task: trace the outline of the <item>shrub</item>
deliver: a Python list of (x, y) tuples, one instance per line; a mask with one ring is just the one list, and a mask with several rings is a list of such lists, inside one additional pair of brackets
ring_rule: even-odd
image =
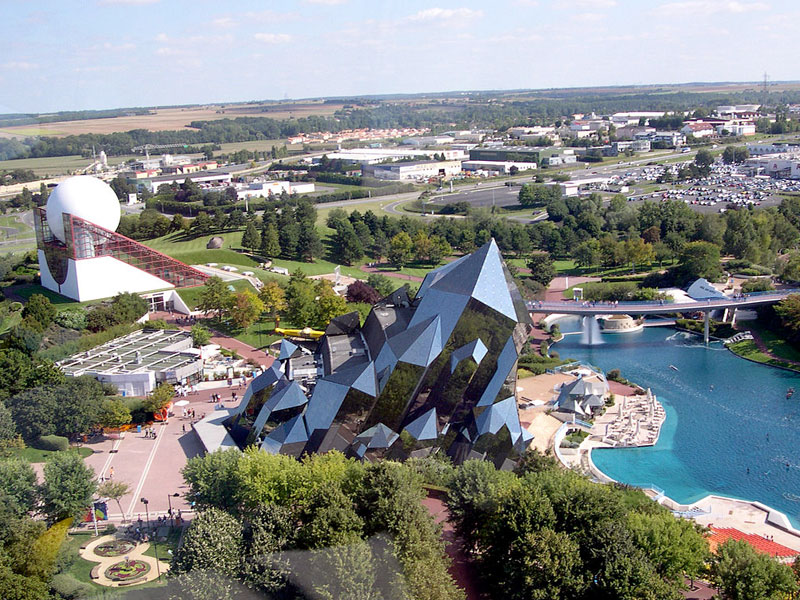
[(86, 329), (87, 325), (87, 314), (84, 310), (74, 309), (68, 309), (57, 313), (54, 320), (56, 324), (69, 329), (80, 330)]
[(33, 446), (39, 449), (49, 451), (64, 451), (69, 449), (69, 441), (66, 437), (55, 435), (44, 435), (35, 440)]
[(9, 306), (9, 310), (13, 312), (17, 312), (23, 309), (23, 304), (20, 302), (14, 301), (16, 302), (12, 302)]
[(61, 573), (54, 576), (51, 582), (51, 587), (58, 597), (68, 600), (75, 600), (87, 597), (92, 594), (93, 590), (89, 585), (80, 581), (68, 573)]
[(743, 283), (740, 290), (744, 293), (758, 292), (763, 291), (773, 290), (775, 289), (770, 279), (766, 278), (758, 278), (749, 280)]
[(145, 328), (155, 330), (165, 330), (170, 328), (166, 320), (162, 319), (153, 319), (155, 320), (150, 320), (145, 323)]

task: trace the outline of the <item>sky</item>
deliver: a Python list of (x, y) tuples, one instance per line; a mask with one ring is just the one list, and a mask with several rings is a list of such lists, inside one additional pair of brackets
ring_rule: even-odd
[(800, 3), (795, 0), (477, 0), (280, 0), (258, 1), (236, 0), (0, 0), (0, 113), (36, 112), (314, 97), (472, 90), (523, 89), (711, 81), (760, 81), (766, 71), (773, 81), (799, 80), (800, 39), (795, 29), (800, 19)]

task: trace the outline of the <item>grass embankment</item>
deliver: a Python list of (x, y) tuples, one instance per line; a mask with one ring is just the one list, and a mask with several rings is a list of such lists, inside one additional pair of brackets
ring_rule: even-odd
[(727, 346), (735, 354), (743, 358), (756, 362), (800, 372), (800, 366), (775, 358), (771, 357), (760, 350), (753, 340), (744, 340)]
[(745, 340), (727, 346), (730, 350), (739, 356), (757, 362), (800, 372), (800, 351), (787, 340), (781, 337), (772, 330), (765, 327), (757, 321), (747, 322), (747, 328), (760, 338), (766, 348), (767, 352), (762, 351), (754, 340)]

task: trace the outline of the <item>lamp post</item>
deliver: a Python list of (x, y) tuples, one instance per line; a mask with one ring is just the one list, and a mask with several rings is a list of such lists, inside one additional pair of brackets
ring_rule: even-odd
[(174, 516), (171, 503), (171, 497), (176, 497), (176, 498), (180, 496), (178, 492), (171, 494), (167, 495), (168, 499), (169, 511), (171, 526), (174, 526)]
[[(160, 568), (157, 550), (157, 532), (153, 532), (153, 541), (154, 549), (158, 578), (160, 578)], [(146, 511), (146, 516), (149, 529), (151, 526), (149, 518), (149, 507), (148, 509), (149, 501), (147, 498), (143, 497), (140, 500), (142, 504), (144, 504)]]
[(152, 527), (151, 526), (149, 518), (149, 511), (148, 507), (149, 503), (149, 500), (144, 497), (143, 496), (140, 500), (142, 504), (144, 504), (146, 511), (146, 516), (148, 528)]

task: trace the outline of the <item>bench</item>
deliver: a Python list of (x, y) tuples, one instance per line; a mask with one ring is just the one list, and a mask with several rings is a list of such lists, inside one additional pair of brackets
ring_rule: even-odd
[(93, 567), (90, 573), (90, 577), (92, 580), (99, 579), (100, 575), (101, 564), (99, 563)]

